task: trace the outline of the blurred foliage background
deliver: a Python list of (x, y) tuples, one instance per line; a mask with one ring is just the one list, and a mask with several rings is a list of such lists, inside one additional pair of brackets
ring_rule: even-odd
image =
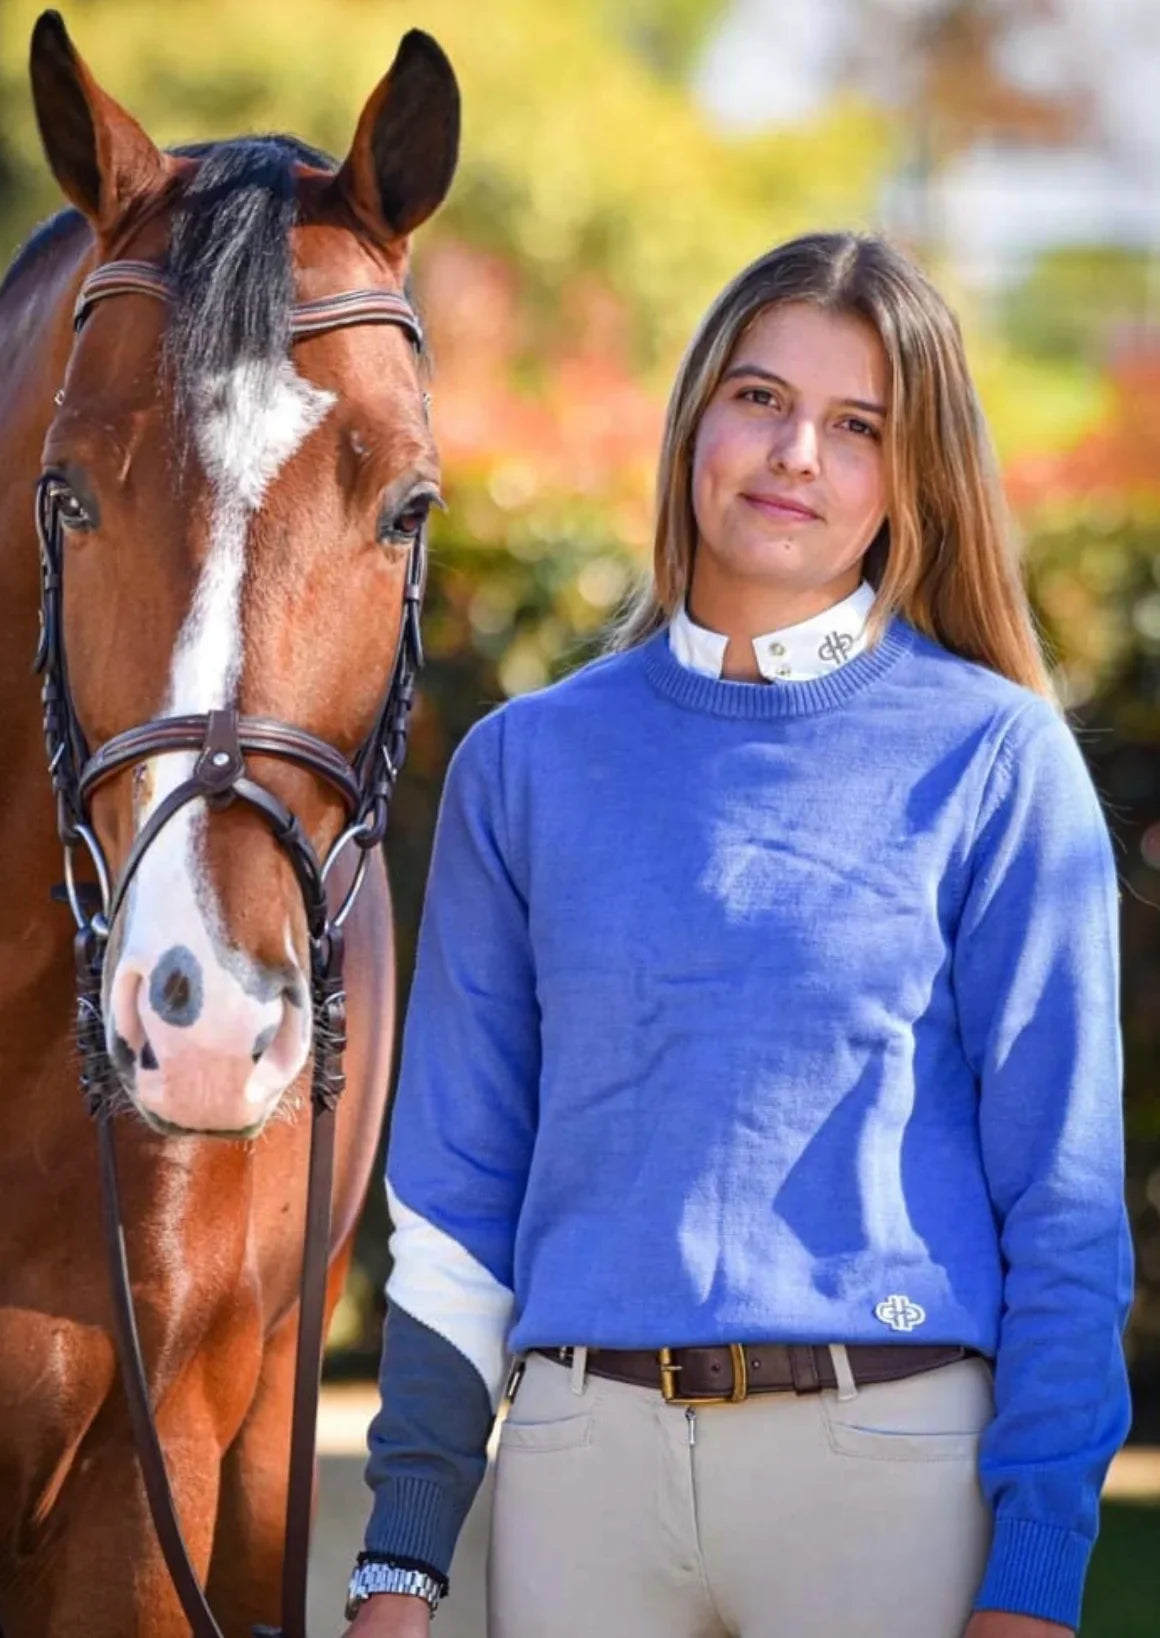
[[(1068, 6), (1044, 0), (842, 0), (845, 63), (826, 96), (805, 112), (728, 121), (729, 68), (702, 94), (716, 43), (777, 6), (706, 0), (428, 0), (165, 0), (71, 0), (65, 21), (101, 80), (162, 143), (286, 129), (342, 156), (362, 104), (409, 26), (430, 30), (452, 57), (465, 97), (462, 163), (447, 206), (418, 238), (415, 277), (435, 356), (434, 411), (451, 510), (435, 521), (426, 638), (429, 659), (389, 847), (398, 916), (400, 1001), (405, 1000), (433, 820), (447, 757), (467, 726), (494, 702), (557, 676), (585, 658), (645, 557), (663, 403), (680, 351), (709, 299), (746, 260), (783, 238), (819, 225), (887, 229), (925, 263), (956, 308), (1002, 459), (1040, 625), (1115, 833), (1122, 883), (1130, 1195), (1141, 1283), (1130, 1340), (1139, 1407), (1137, 1434), (1160, 1440), (1160, 753), (1160, 263), (1148, 245), (1073, 232), (1027, 255), (1001, 279), (979, 280), (943, 225), (949, 184), (977, 152), (1044, 160), (1100, 146), (1092, 99), (1027, 68), (1011, 40), (1064, 37)], [(37, 5), (8, 0), (0, 20), (0, 249), (6, 257), (59, 201), (38, 146), (27, 89), (26, 48)], [(350, 1284), (332, 1335), (332, 1368), (375, 1367), (388, 1227), (379, 1189), (372, 1191)]]

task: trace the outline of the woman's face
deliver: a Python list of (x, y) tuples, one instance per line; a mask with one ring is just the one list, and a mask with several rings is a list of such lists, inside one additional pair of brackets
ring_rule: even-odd
[(854, 317), (829, 313), (802, 301), (765, 309), (743, 334), (698, 427), (693, 454), (692, 497), (698, 532), (695, 572), (698, 584), (746, 581), (776, 587), (822, 607), (854, 590), (861, 578), (861, 560), (886, 516), (887, 496), (883, 438), (887, 414), (888, 364), (882, 344), (872, 326)]

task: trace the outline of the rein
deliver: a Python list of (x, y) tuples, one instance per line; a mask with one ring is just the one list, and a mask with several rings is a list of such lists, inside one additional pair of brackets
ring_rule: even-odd
[[(407, 566), (400, 631), (391, 678), (371, 731), (353, 759), (303, 729), (268, 718), (241, 716), (233, 707), (152, 721), (126, 730), (90, 753), (70, 692), (63, 638), (63, 540), (59, 475), (49, 470), (37, 482), (36, 515), (41, 561), (41, 625), (35, 668), (42, 675), (43, 726), (65, 868), (65, 893), (74, 917), (81, 1089), (99, 1137), (103, 1227), (110, 1266), (117, 1351), (148, 1503), (166, 1564), (195, 1638), (224, 1638), (187, 1553), (152, 1411), (136, 1325), (119, 1195), (113, 1129), (115, 1074), (107, 1053), (101, 994), (107, 939), (142, 859), (170, 818), (197, 798), (216, 809), (241, 800), (262, 815), (290, 860), (302, 895), (309, 935), (313, 1032), (312, 1119), (282, 1582), (282, 1626), (254, 1628), (255, 1638), (306, 1638), (306, 1588), (331, 1210), (336, 1105), (344, 1087), (346, 1001), (343, 977), (343, 927), (365, 877), (371, 851), (385, 836), (393, 792), (405, 754), (416, 675), (422, 663), (420, 614), (426, 575), (425, 525), (413, 541)], [(91, 819), (92, 793), (106, 780), (140, 759), (176, 752), (197, 753), (192, 772), (160, 804), (139, 831), (115, 883)], [(319, 858), (294, 813), (247, 771), (246, 754), (280, 757), (312, 772), (342, 797), (346, 822), (323, 860)], [(389, 290), (354, 290), (298, 304), (291, 311), (291, 339), (356, 324), (389, 323), (403, 329), (418, 352), (424, 340), (417, 316), (405, 297)], [(84, 280), (74, 309), (74, 328), (79, 331), (97, 300), (131, 293), (167, 300), (171, 289), (163, 270), (151, 263), (126, 260), (103, 264)], [(352, 883), (335, 914), (328, 913), (326, 884), (335, 863), (350, 846), (359, 854)], [(93, 909), (91, 887), (76, 878), (76, 854), (83, 844), (96, 870), (99, 908)]]

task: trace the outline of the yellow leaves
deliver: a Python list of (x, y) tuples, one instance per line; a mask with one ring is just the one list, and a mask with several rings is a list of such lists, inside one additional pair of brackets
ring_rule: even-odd
[(1106, 375), (1094, 365), (1071, 358), (1035, 358), (1014, 353), (994, 334), (980, 329), (967, 331), (968, 352), (975, 381), (1001, 459), (1005, 465), (1027, 454), (1045, 455), (1070, 447), (1107, 420), (1113, 397)]

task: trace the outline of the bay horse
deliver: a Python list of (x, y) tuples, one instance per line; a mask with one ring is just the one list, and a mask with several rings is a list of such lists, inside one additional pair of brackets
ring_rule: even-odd
[[(95, 1134), (77, 1086), (73, 931), (67, 910), (49, 902), (62, 870), (34, 676), (40, 579), (32, 498), (48, 468), (61, 523), (64, 645), (76, 714), (91, 747), (158, 718), (231, 709), (298, 727), (352, 758), (374, 725), (399, 641), (410, 549), (438, 495), (438, 460), (427, 418), (424, 362), (396, 323), (325, 329), (290, 342), (294, 307), (349, 291), (404, 292), (412, 232), (439, 207), (454, 176), (459, 96), (451, 66), (434, 40), (413, 30), (364, 107), (342, 165), (287, 137), (246, 138), (164, 152), (100, 86), (52, 12), (38, 19), (31, 46), (32, 95), (48, 162), (71, 206), (34, 234), (0, 288), (0, 860), (0, 1056), (0, 1627), (7, 1638), (177, 1638), (188, 1631), (151, 1525), (117, 1369), (101, 1233)], [(189, 1553), (227, 1638), (277, 1622), (309, 1121), (304, 1089), (312, 1049), (303, 898), (285, 852), (252, 808), (195, 801), (153, 838), (109, 931), (101, 1009), (122, 1107), (116, 1125), (129, 1263), (154, 1412)], [(393, 1033), (393, 952), (386, 873), (377, 848), (347, 925), (348, 1091), (339, 1106), (328, 1299), (337, 1300), (383, 1117)], [(193, 755), (149, 755), (116, 771), (93, 792), (92, 821), (114, 877)], [(345, 822), (341, 799), (312, 769), (258, 754), (246, 760), (323, 857)], [(74, 302), (93, 270), (115, 260), (164, 270), (166, 300), (132, 289), (96, 303), (74, 332)]]

